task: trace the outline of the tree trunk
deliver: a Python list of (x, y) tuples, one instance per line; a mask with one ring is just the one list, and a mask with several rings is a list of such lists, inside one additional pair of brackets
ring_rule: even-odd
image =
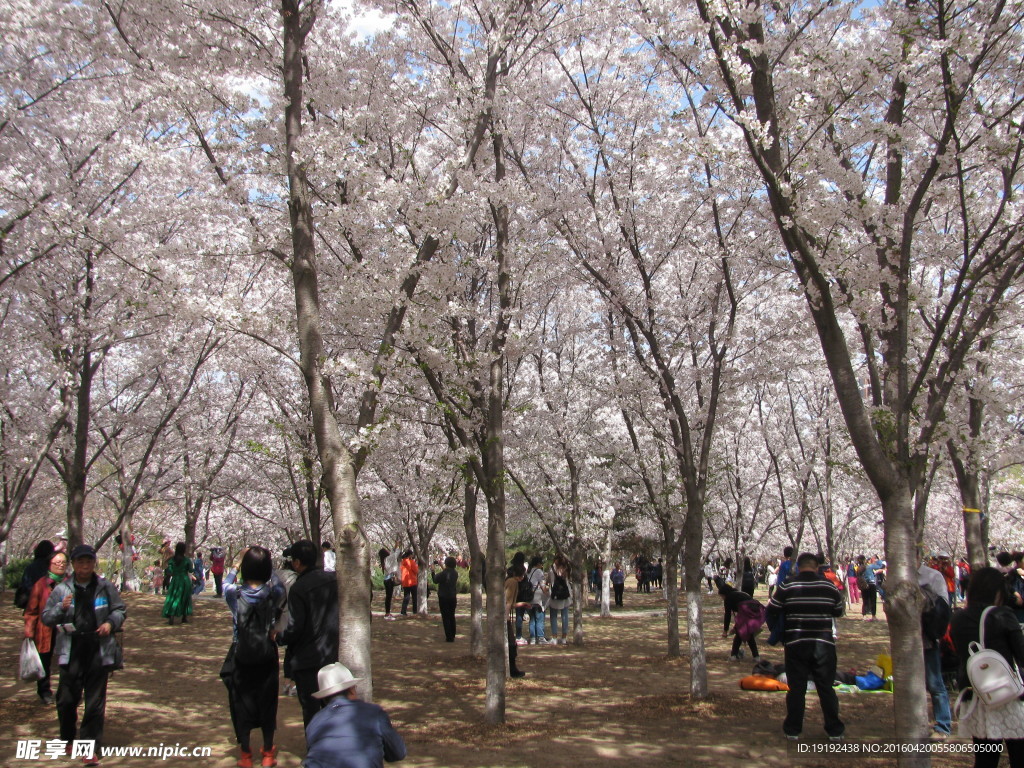
[(611, 559), (612, 553), (611, 548), (612, 540), (610, 528), (605, 531), (602, 542), (602, 550), (601, 555), (603, 563), (601, 579), (600, 617), (605, 618), (611, 617), (610, 598), (610, 592), (611, 586), (610, 579)]
[(480, 547), (476, 518), (477, 502), (477, 486), (467, 479), (465, 483), (464, 526), (467, 541), (470, 566), (469, 570), (470, 586), (470, 632), (469, 636), (471, 653), (475, 657), (484, 658), (486, 649), (484, 638), (482, 577), (484, 573), (480, 567), (482, 553)]
[[(967, 447), (965, 456), (951, 440), (947, 446), (961, 498), (967, 558), (972, 569), (988, 566), (988, 555), (986, 538), (983, 523), (983, 506), (981, 490), (981, 474), (976, 453)], [(973, 445), (975, 440), (979, 439), (983, 423), (984, 404), (976, 398), (969, 398), (968, 424)]]
[(573, 645), (581, 646), (584, 642), (584, 633), (583, 610), (586, 602), (587, 588), (587, 572), (585, 566), (578, 563), (573, 563), (573, 576), (571, 580), (573, 612)]
[(122, 590), (140, 591), (140, 583), (137, 576), (133, 554), (132, 531), (133, 513), (127, 513), (122, 521), (120, 531), (122, 552), (121, 556)]
[[(706, 698), (709, 692), (704, 634), (703, 611), (701, 580), (701, 557), (703, 542), (703, 522), (704, 510), (702, 493), (689, 490), (686, 516), (683, 533), (683, 553), (688, 614), (687, 627), (691, 671), (690, 692), (692, 697), (700, 699)], [(675, 559), (675, 549), (671, 557)]]
[(506, 678), (508, 669), (507, 628), (507, 616), (504, 591), (505, 571), (505, 534), (503, 477), (500, 475), (491, 479), (486, 494), (488, 505), (488, 531), (486, 564), (487, 598), (487, 653), (485, 719), (489, 724), (502, 724), (505, 719)]
[(916, 540), (914, 534), (912, 500), (908, 491), (904, 490), (883, 502), (886, 536), (886, 599), (884, 608), (887, 616), (894, 673), (893, 696), (895, 731), (901, 739), (916, 740), (927, 740), (929, 723), (921, 629), (922, 595), (918, 585)]
[(95, 369), (93, 365), (91, 352), (87, 349), (83, 354), (79, 376), (79, 385), (76, 397), (76, 411), (74, 435), (74, 448), (71, 462), (66, 474), (67, 503), (66, 514), (68, 529), (67, 535), (69, 551), (79, 544), (84, 543), (84, 508), (88, 470), (87, 463), (88, 440), (91, 416), (91, 388)]
[(362, 681), (357, 687), (359, 697), (372, 701), (372, 679), (370, 619), (371, 595), (369, 545), (363, 529), (356, 487), (356, 474), (353, 458), (343, 443), (334, 413), (330, 380), (320, 369), (325, 356), (320, 317), (313, 214), (304, 167), (300, 161), (300, 145), (302, 133), (304, 43), (315, 22), (315, 14), (307, 10), (301, 14), (298, 0), (282, 0), (283, 40), (283, 81), (285, 96), (285, 148), (289, 193), (288, 203), (293, 254), (292, 263), (301, 368), (308, 393), (314, 433), (334, 525), (339, 593), (340, 660)]
[(427, 553), (429, 552), (429, 540), (421, 545), (421, 553), (417, 559), (418, 567), (418, 580), (417, 599), (418, 605), (414, 607), (417, 614), (424, 616), (429, 616), (429, 607), (428, 592), (430, 581), (430, 565)]
[(667, 654), (669, 658), (679, 658), (681, 654), (681, 649), (679, 619), (679, 595), (677, 561), (675, 557), (666, 557), (663, 576), (666, 592), (667, 601), (666, 610), (667, 638)]

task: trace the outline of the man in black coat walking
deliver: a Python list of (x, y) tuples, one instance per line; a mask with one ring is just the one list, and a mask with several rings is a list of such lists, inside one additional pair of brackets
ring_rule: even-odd
[(339, 622), (337, 582), (336, 575), (317, 567), (320, 550), (311, 540), (299, 540), (285, 550), (285, 557), (290, 559), (298, 576), (288, 593), (289, 622), (286, 628), (276, 636), (277, 644), (289, 647), (292, 673), (297, 695), (302, 710), (304, 729), (321, 708), (321, 701), (312, 695), (318, 690), (317, 675), (321, 668), (338, 661), (339, 653)]

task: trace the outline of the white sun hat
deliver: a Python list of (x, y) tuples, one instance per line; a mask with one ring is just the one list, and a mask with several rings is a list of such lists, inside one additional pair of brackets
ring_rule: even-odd
[(324, 698), (344, 691), (362, 681), (362, 678), (355, 678), (347, 667), (339, 662), (335, 662), (320, 669), (318, 673), (318, 682), (319, 690), (311, 694), (316, 698)]

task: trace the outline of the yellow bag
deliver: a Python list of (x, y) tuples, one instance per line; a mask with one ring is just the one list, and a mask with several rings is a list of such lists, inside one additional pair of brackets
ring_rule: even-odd
[(882, 669), (883, 673), (881, 676), (884, 679), (891, 677), (893, 673), (893, 668), (891, 656), (883, 653), (878, 655), (876, 659), (877, 665)]

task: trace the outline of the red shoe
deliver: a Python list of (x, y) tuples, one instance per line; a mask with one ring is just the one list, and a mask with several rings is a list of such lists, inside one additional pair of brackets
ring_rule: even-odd
[(242, 749), (240, 752), (240, 757), (235, 764), (240, 768), (253, 768), (252, 755), (252, 751)]
[(261, 752), (262, 759), (261, 764), (262, 768), (272, 768), (277, 765), (276, 759), (276, 754), (277, 750), (276, 746), (272, 746), (268, 749), (264, 748)]

